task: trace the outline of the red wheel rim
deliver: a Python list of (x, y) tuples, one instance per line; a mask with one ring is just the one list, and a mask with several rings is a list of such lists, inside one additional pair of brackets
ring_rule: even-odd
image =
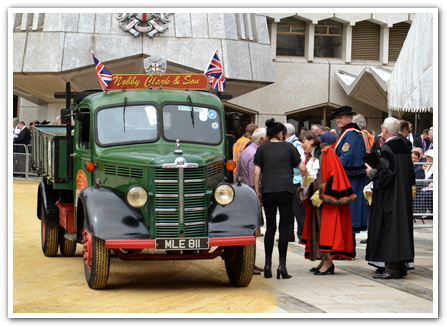
[(83, 247), (83, 259), (89, 268), (90, 272), (91, 271), (92, 263), (92, 236), (88, 231), (86, 228), (83, 232), (83, 237), (82, 241)]

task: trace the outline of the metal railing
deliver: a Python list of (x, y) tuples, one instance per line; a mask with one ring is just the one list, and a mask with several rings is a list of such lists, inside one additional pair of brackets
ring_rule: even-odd
[(32, 167), (32, 158), (31, 145), (17, 144), (13, 144), (13, 171), (14, 177), (23, 177), (27, 179), (37, 176), (37, 172)]
[[(416, 195), (413, 200), (413, 216), (414, 220), (420, 219), (424, 225), (426, 219), (433, 219), (434, 211), (434, 186), (437, 180), (431, 179), (416, 179)], [(413, 165), (421, 165), (423, 169), (427, 169), (434, 164), (431, 162), (417, 162)]]

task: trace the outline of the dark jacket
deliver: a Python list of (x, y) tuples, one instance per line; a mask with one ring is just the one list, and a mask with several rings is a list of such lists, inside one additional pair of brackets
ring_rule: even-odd
[(25, 126), (20, 132), (18, 135), (18, 137), (14, 139), (14, 143), (17, 144), (23, 144), (27, 145), (30, 143), (31, 135), (30, 130)]
[(424, 146), (424, 141), (422, 140), (422, 136), (417, 136), (414, 141), (413, 146), (416, 147), (422, 148), (424, 152), (428, 149), (429, 149), (431, 142), (429, 139), (425, 140), (426, 144), (425, 149)]

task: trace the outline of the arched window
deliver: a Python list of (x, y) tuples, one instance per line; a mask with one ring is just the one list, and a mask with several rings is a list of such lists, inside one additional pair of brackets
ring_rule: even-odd
[(293, 17), (289, 17), (281, 20), (277, 25), (277, 35), (276, 54), (282, 56), (304, 56), (305, 35), (305, 31), (306, 23)]
[(319, 21), (315, 27), (314, 40), (314, 57), (341, 58), (342, 56), (342, 37), (343, 25), (340, 23), (330, 19)]

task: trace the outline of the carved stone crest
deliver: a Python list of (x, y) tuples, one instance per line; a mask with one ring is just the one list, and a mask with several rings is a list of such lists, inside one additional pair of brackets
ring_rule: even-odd
[(167, 63), (165, 59), (158, 56), (150, 56), (146, 58), (145, 58), (143, 62), (144, 62), (144, 68), (146, 73), (149, 74), (162, 74), (166, 73)]
[(158, 33), (163, 33), (168, 27), (168, 23), (171, 18), (167, 15), (172, 15), (169, 13), (121, 13), (116, 16), (119, 21), (119, 26), (123, 31), (127, 31), (136, 36), (140, 35), (140, 33), (147, 33), (149, 37), (154, 37)]

